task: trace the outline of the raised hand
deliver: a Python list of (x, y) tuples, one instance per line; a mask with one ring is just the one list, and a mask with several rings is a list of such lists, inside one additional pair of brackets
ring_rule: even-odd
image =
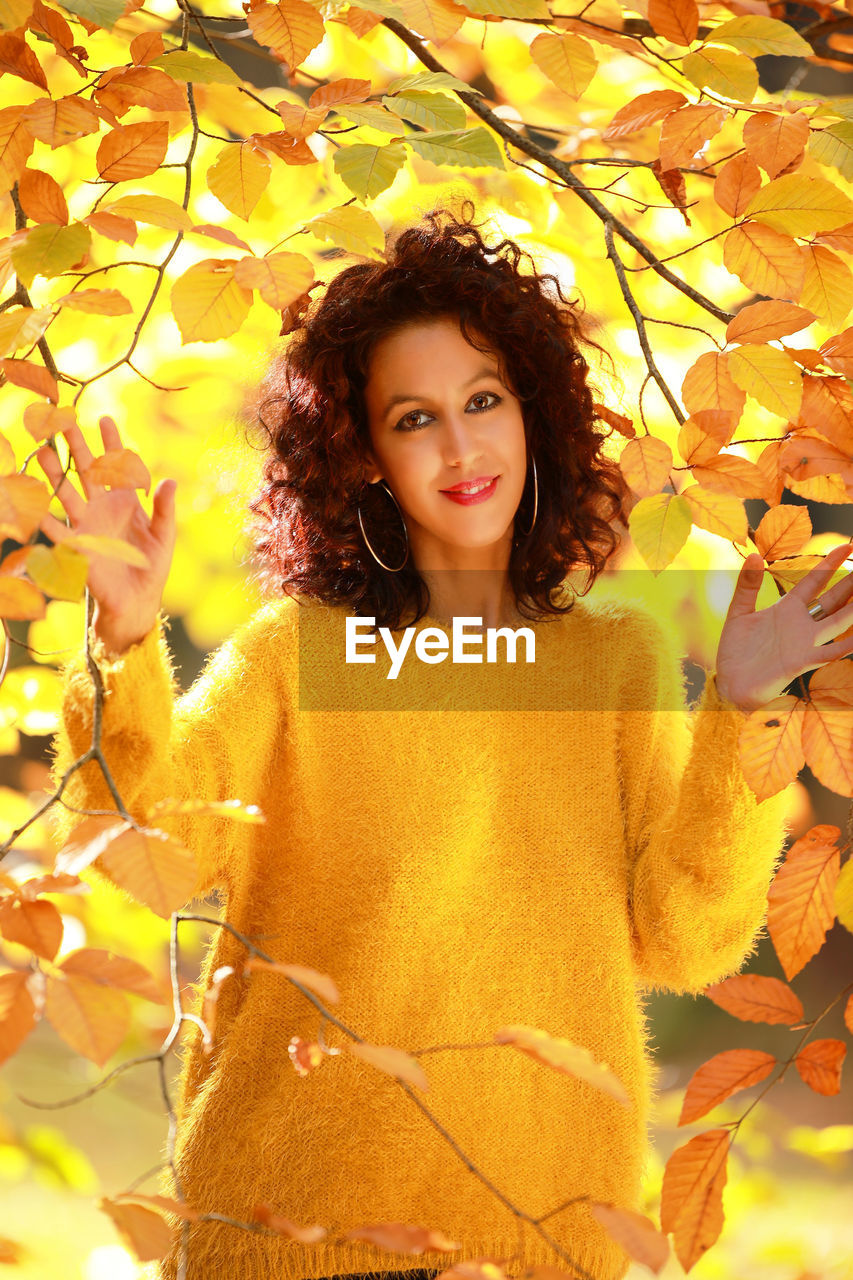
[[(853, 549), (853, 542), (836, 546), (779, 601), (756, 613), (755, 602), (762, 582), (763, 566), (760, 554), (752, 553), (743, 564), (720, 638), (716, 665), (717, 687), (720, 694), (746, 711), (753, 711), (780, 694), (795, 677), (853, 653), (853, 635), (836, 639), (853, 626), (853, 573), (849, 573), (829, 590), (820, 593)], [(823, 613), (816, 619), (808, 608), (818, 597)]]
[[(92, 625), (111, 653), (119, 653), (141, 640), (156, 623), (175, 545), (175, 480), (162, 480), (154, 492), (152, 516), (148, 517), (135, 490), (126, 488), (109, 489), (86, 474), (94, 459), (78, 426), (64, 433), (85, 497), (80, 494), (64, 473), (55, 452), (46, 445), (35, 456), (68, 516), (71, 528), (50, 514), (45, 516), (40, 527), (57, 544), (73, 533), (121, 539), (138, 549), (147, 559), (145, 569), (94, 553), (90, 557), (88, 587), (97, 604)], [(113, 418), (105, 416), (99, 420), (104, 452), (123, 448), (119, 433)]]

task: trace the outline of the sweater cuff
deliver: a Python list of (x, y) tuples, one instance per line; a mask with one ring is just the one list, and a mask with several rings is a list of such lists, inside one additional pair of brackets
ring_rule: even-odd
[[(164, 709), (171, 704), (173, 679), (171, 660), (165, 636), (165, 617), (161, 612), (154, 627), (139, 641), (120, 654), (112, 656), (90, 626), (89, 633), (89, 648), (102, 680), (104, 690), (105, 730), (110, 733), (132, 724), (148, 723), (150, 714), (144, 710), (161, 701)], [(84, 651), (80, 651), (66, 669), (66, 708), (88, 720), (92, 713), (94, 690)]]
[(739, 726), (745, 723), (750, 713), (722, 696), (717, 685), (716, 670), (705, 669), (705, 684), (701, 694), (696, 704), (696, 710), (707, 709), (729, 713), (738, 719)]

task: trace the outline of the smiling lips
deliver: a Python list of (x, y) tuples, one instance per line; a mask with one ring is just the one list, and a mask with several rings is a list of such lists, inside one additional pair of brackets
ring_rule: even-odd
[(453, 501), (463, 505), (469, 505), (487, 500), (494, 493), (499, 476), (493, 477), (479, 477), (475, 479), (459, 483), (451, 488), (440, 491)]

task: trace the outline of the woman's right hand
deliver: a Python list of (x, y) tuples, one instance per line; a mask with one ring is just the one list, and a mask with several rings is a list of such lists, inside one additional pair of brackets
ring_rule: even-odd
[[(95, 461), (78, 426), (64, 433), (86, 498), (68, 480), (54, 450), (44, 445), (35, 456), (68, 516), (71, 529), (52, 515), (44, 516), (40, 528), (57, 544), (72, 534), (87, 534), (125, 540), (143, 553), (149, 562), (145, 568), (128, 565), (117, 559), (90, 554), (87, 586), (96, 602), (92, 626), (109, 651), (117, 655), (144, 638), (156, 623), (175, 545), (175, 479), (162, 480), (154, 491), (152, 516), (148, 517), (135, 490), (123, 488), (110, 489), (86, 478), (86, 469)], [(104, 451), (123, 448), (115, 421), (106, 415), (99, 420)]]

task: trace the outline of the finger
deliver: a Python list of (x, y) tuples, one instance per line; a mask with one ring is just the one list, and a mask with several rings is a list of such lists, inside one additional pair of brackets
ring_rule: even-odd
[(46, 514), (41, 521), (39, 527), (54, 544), (60, 543), (72, 535), (72, 531), (66, 525), (51, 514)]
[(54, 450), (47, 445), (36, 451), (36, 459), (50, 482), (56, 495), (72, 522), (79, 521), (85, 510), (85, 503), (66, 476)]
[(811, 570), (789, 591), (788, 595), (794, 598), (803, 600), (807, 603), (811, 602), (848, 556), (853, 546), (852, 542), (845, 542), (828, 552), (820, 565), (816, 566)]
[(85, 471), (91, 466), (94, 459), (79, 427), (75, 425), (63, 433), (85, 494), (90, 497), (93, 491), (102, 487), (94, 485), (86, 480)]
[(153, 534), (163, 541), (174, 537), (175, 515), (175, 493), (178, 483), (173, 479), (164, 479), (158, 485), (153, 496), (151, 528)]
[[(819, 619), (815, 624), (814, 637), (816, 652), (823, 656), (827, 651), (826, 641), (832, 640), (840, 636), (853, 625), (853, 601), (849, 601), (845, 607), (839, 608), (827, 617)], [(820, 597), (822, 602), (825, 597)]]
[(754, 614), (757, 597), (763, 582), (763, 557), (758, 553), (752, 553), (746, 557), (739, 573), (730, 605), (726, 615), (727, 619)]
[(105, 450), (117, 450), (123, 447), (118, 429), (114, 420), (109, 415), (105, 415), (100, 418), (99, 423), (101, 435)]
[(848, 573), (840, 581), (817, 597), (822, 607), (827, 614), (835, 614), (842, 605), (853, 597), (853, 573)]

